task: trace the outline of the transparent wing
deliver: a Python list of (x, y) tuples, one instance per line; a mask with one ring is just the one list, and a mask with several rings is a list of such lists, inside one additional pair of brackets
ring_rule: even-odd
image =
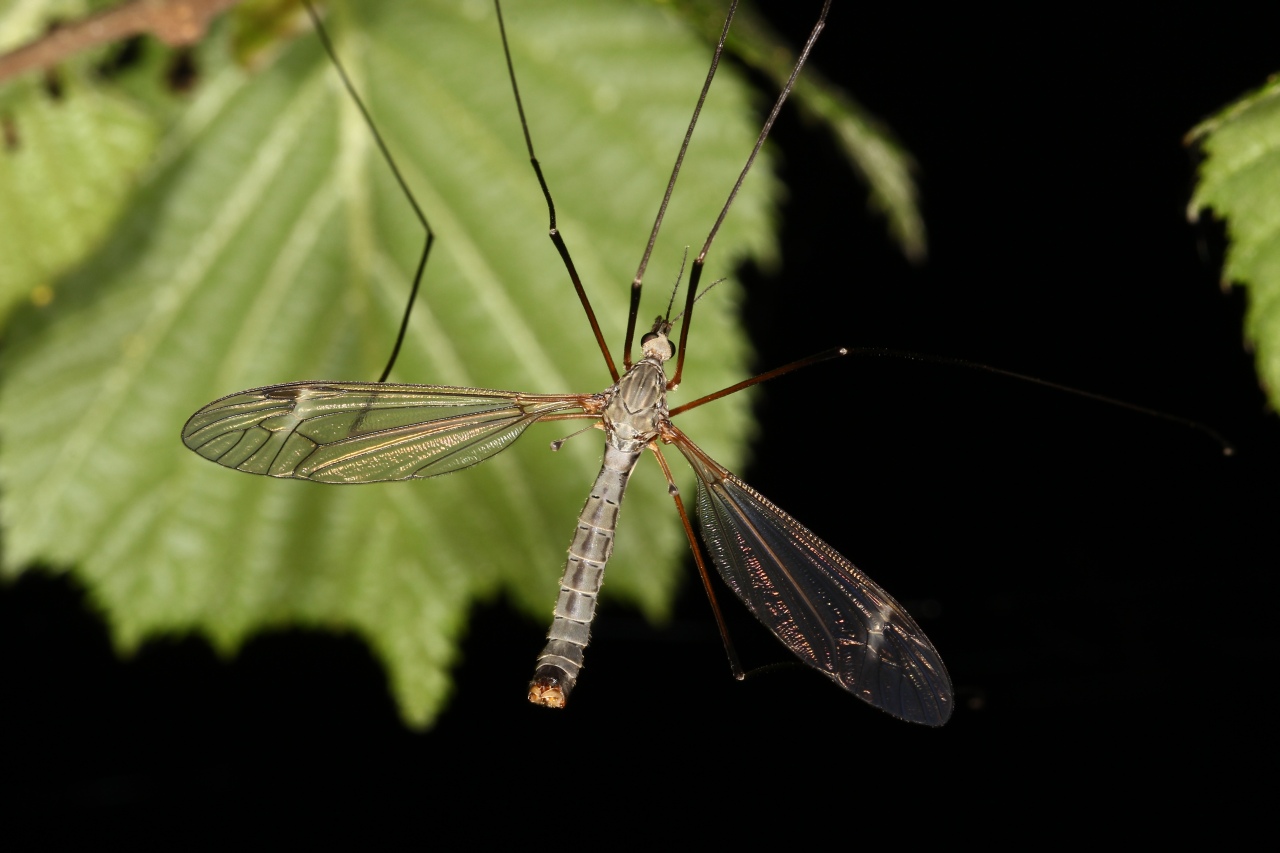
[(442, 386), (330, 382), (296, 382), (245, 391), (216, 400), (196, 412), (183, 427), (182, 440), (191, 450), (221, 465), (250, 473), (328, 483), (366, 483), (432, 477), (473, 466), (505, 449), (533, 423), (547, 417), (587, 417), (592, 413), (592, 395), (547, 396), (495, 390)]
[(703, 540), (719, 573), (754, 615), (802, 660), (869, 703), (905, 720), (936, 726), (945, 723), (952, 711), (952, 687), (943, 662), (927, 637), (902, 606), (837, 551), (711, 458), (674, 427), (674, 442), (697, 473), (697, 515)]

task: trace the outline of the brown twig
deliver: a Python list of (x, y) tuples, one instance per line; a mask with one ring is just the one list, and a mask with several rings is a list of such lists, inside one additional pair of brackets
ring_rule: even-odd
[(192, 44), (203, 36), (210, 21), (240, 0), (131, 0), (120, 5), (54, 28), (44, 35), (0, 57), (0, 82), (29, 71), (50, 69), (68, 57), (88, 48), (139, 34), (150, 33), (171, 47)]

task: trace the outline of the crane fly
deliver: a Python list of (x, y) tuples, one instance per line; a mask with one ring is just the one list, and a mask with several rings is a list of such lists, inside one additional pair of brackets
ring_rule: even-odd
[[(650, 450), (662, 468), (726, 643), (735, 676), (742, 676), (716, 605), (703, 552), (661, 448), (676, 448), (696, 474), (695, 510), (702, 542), (720, 576), (761, 623), (801, 660), (863, 700), (905, 720), (940, 726), (952, 712), (952, 688), (940, 655), (905, 609), (833, 548), (705, 453), (673, 421), (680, 413), (792, 369), (842, 353), (834, 351), (796, 362), (678, 407), (668, 408), (666, 397), (680, 382), (703, 259), (824, 25), (831, 0), (826, 0), (810, 35), (692, 269), (682, 312), (673, 317), (670, 304), (641, 338), (639, 360), (631, 361), (643, 275), (692, 133), (720, 59), (737, 4), (732, 3), (633, 286), (621, 371), (615, 364), (557, 224), (554, 203), (533, 149), (498, 2), (495, 6), (513, 92), (531, 162), (548, 206), (551, 235), (585, 310), (613, 381), (603, 392), (587, 394), (543, 394), (441, 385), (394, 384), (385, 381), (405, 333), (403, 324), (390, 363), (379, 382), (291, 382), (239, 392), (210, 403), (191, 416), (182, 432), (184, 444), (205, 458), (242, 472), (323, 483), (359, 484), (435, 477), (475, 466), (507, 448), (536, 422), (583, 420), (605, 432), (604, 459), (571, 539), (551, 627), (529, 688), (530, 702), (563, 708), (578, 679), (626, 485), (640, 457)], [(409, 302), (411, 308), (432, 243), (433, 234), (388, 155), (388, 160), (427, 234)], [(369, 117), (316, 19), (317, 30), (354, 100)], [(386, 154), (372, 120), (368, 125)], [(672, 339), (680, 322), (678, 346)]]

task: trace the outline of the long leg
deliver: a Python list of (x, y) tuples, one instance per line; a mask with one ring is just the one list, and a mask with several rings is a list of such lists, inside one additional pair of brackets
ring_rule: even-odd
[(650, 448), (656, 457), (668, 484), (668, 491), (674, 501), (689, 543), (727, 655), (733, 676), (736, 680), (743, 680), (745, 675), (740, 663), (712, 585), (711, 578), (698, 540), (685, 507), (678, 488), (674, 482), (670, 469), (659, 447), (651, 443)]
[(406, 335), (409, 322), (435, 236), (424, 213), (409, 188), (366, 106), (352, 83), (331, 42), (317, 12), (308, 0), (304, 0), (304, 5), (312, 20), (319, 39), (337, 71), (345, 88), (360, 111), (365, 122), (382, 155), (425, 232), (424, 245), (413, 280), (410, 293), (392, 351), (385, 367), (377, 381), (385, 382), (394, 366)]
[(674, 417), (681, 413), (737, 392), (746, 388), (808, 366), (849, 354), (846, 348), (836, 348), (790, 363), (747, 379), (725, 388), (681, 405), (669, 411), (669, 417)]
[(800, 54), (789, 78), (779, 95), (737, 180), (693, 265), (689, 284), (677, 351), (676, 369), (668, 384), (669, 389), (679, 385), (687, 351), (687, 340), (698, 287), (707, 254), (716, 235), (792, 89), (798, 76), (824, 27), (832, 0), (825, 0), (822, 10)]
[(632, 283), (628, 321), (624, 347), (624, 367), (630, 367), (632, 346), (636, 327), (642, 286), (642, 280), (659, 232), (694, 130), (718, 67), (732, 21), (738, 6), (737, 0), (733, 0), (723, 25), (722, 31), (713, 54), (712, 61), (680, 148), (648, 241)]
[(599, 347), (614, 381), (619, 379), (620, 375), (603, 335), (595, 314), (565, 242), (556, 225), (556, 213), (553, 199), (536, 156), (517, 83), (513, 62), (507, 38), (499, 0), (494, 0), (506, 62), (524, 137), (532, 166), (547, 203), (549, 218), (549, 236), (561, 257), (569, 274), (577, 294), (586, 314)]

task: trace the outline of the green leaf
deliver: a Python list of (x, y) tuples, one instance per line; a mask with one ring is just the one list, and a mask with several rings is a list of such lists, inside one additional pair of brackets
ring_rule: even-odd
[(1221, 280), (1245, 286), (1248, 298), (1244, 335), (1256, 352), (1258, 374), (1274, 408), (1280, 409), (1280, 80), (1273, 80), (1194, 128), (1188, 135), (1188, 142), (1198, 142), (1204, 154), (1197, 186), (1187, 212), (1193, 222), (1203, 208), (1225, 221), (1229, 244)]
[[(187, 416), (212, 399), (249, 387), (302, 379), (373, 380), (388, 355), (423, 234), (313, 34), (306, 30), (268, 66), (249, 74), (229, 63), (226, 27), (200, 48), (200, 81), (105, 244), (54, 286), (51, 303), (21, 309), (10, 324), (0, 375), (0, 506), (8, 576), (37, 563), (75, 572), (101, 606), (122, 651), (160, 632), (201, 631), (227, 652), (264, 627), (302, 624), (358, 632), (383, 656), (406, 720), (425, 725), (444, 702), (458, 638), (473, 602), (502, 593), (540, 621), (549, 620), (566, 543), (601, 454), (594, 431), (547, 452), (572, 425), (538, 425), (516, 447), (472, 471), (425, 482), (335, 487), (243, 475), (211, 464), (183, 448), (178, 434)], [(546, 230), (546, 210), (524, 150), (490, 3), (474, 0), (460, 4), (359, 3), (330, 15), (334, 42), (438, 237), (395, 380), (554, 392), (594, 392), (610, 380)], [(616, 357), (625, 325), (628, 290), (708, 59), (706, 45), (668, 10), (630, 2), (516, 3), (506, 21), (527, 114), (564, 234)], [(700, 245), (753, 141), (758, 122), (742, 82), (722, 66), (650, 266), (642, 320), (662, 311), (686, 244)], [(666, 614), (687, 546), (656, 465), (644, 463), (629, 492), (604, 595), (634, 603), (654, 618)], [(680, 402), (747, 376), (748, 346), (736, 328), (737, 293), (732, 278), (699, 305)], [(711, 253), (707, 280), (729, 275), (746, 257), (769, 258), (777, 186), (765, 157), (748, 180)], [(741, 468), (749, 400), (741, 393), (681, 418), (681, 426), (730, 468)]]
[[(0, 289), (0, 321), (25, 297), (38, 302), (51, 298), (53, 281), (85, 258), (102, 241), (125, 207), (137, 176), (153, 152), (159, 133), (158, 123), (150, 113), (119, 93), (95, 87), (83, 56), (58, 70), (56, 98), (38, 76), (29, 75), (0, 90), (0, 120), (3, 124), (3, 141), (0, 145)], [(0, 18), (0, 33), (15, 29), (19, 15), (13, 10)]]

